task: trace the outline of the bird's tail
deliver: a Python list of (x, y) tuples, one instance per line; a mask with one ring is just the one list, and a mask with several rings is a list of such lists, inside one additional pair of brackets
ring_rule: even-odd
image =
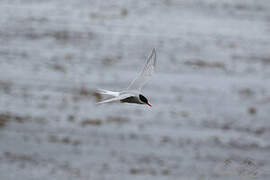
[(97, 104), (97, 105), (111, 102), (117, 101), (120, 99), (118, 97), (115, 97), (111, 98), (101, 101), (95, 104)]
[(107, 90), (102, 89), (98, 89), (97, 92), (100, 94), (109, 95), (115, 97), (119, 96), (119, 92), (115, 92)]

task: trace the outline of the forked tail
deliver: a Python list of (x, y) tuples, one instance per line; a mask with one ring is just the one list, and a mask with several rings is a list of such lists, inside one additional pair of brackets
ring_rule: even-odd
[(100, 94), (109, 95), (115, 97), (119, 96), (119, 92), (115, 92), (107, 90), (102, 89), (98, 89), (97, 92)]

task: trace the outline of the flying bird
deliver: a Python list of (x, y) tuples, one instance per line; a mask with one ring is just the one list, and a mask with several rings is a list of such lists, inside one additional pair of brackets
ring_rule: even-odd
[(112, 97), (108, 99), (97, 103), (98, 104), (113, 102), (132, 103), (141, 104), (145, 104), (151, 107), (151, 105), (148, 100), (142, 93), (142, 89), (144, 86), (149, 80), (155, 70), (156, 62), (156, 52), (155, 48), (153, 48), (150, 55), (147, 59), (145, 64), (143, 68), (139, 74), (131, 83), (126, 90), (118, 92), (110, 91), (102, 89), (98, 89), (98, 93), (102, 94), (109, 95)]

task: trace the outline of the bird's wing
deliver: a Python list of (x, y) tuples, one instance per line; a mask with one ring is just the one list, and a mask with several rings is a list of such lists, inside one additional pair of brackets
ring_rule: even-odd
[(110, 103), (108, 102), (120, 101), (121, 100), (129, 97), (133, 95), (131, 94), (123, 94), (121, 95), (120, 95), (116, 97), (105, 100), (97, 103), (97, 104)]
[(142, 88), (149, 80), (155, 69), (156, 63), (156, 52), (155, 48), (153, 48), (151, 53), (146, 62), (146, 63), (144, 67), (140, 73), (131, 83), (128, 87), (127, 89), (128, 91), (133, 90), (139, 91), (140, 92)]

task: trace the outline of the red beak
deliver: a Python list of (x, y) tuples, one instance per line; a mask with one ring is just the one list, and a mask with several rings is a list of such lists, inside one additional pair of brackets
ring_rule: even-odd
[(151, 107), (152, 107), (152, 105), (148, 103), (146, 104)]

